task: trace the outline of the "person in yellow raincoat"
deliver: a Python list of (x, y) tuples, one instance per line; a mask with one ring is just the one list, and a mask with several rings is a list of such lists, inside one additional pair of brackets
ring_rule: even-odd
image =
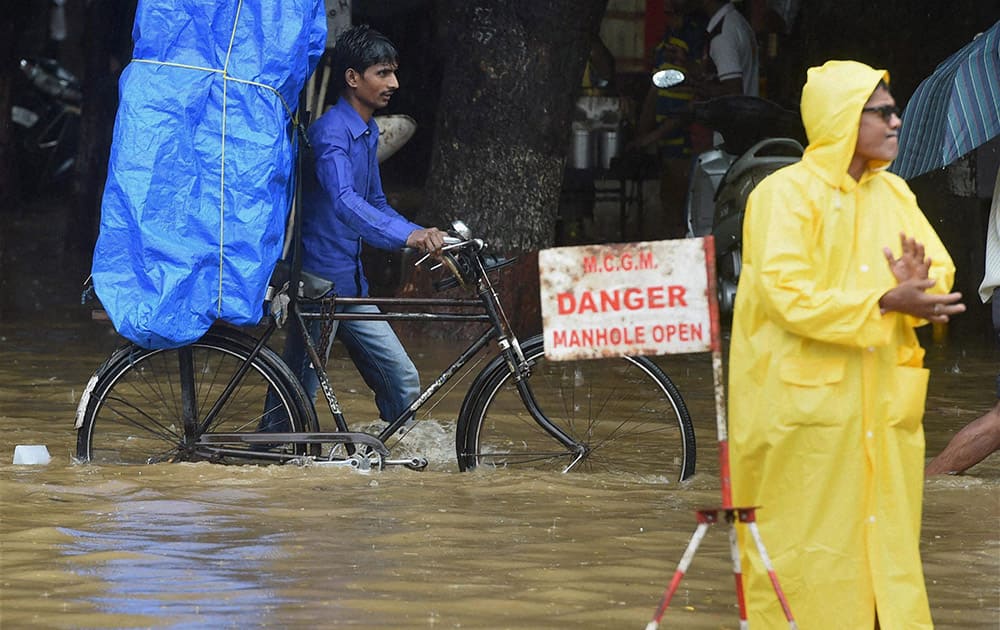
[[(959, 293), (949, 293), (955, 272), (952, 261), (903, 180), (884, 170), (896, 155), (900, 119), (888, 87), (889, 73), (856, 62), (833, 61), (809, 70), (800, 109), (810, 143), (801, 161), (776, 172), (761, 183), (748, 200), (743, 233), (743, 266), (734, 309), (729, 368), (729, 439), (733, 498), (735, 506), (756, 506), (760, 532), (799, 627), (805, 630), (836, 628), (864, 630), (932, 627), (919, 553), (924, 456), (922, 421), (928, 375), (914, 328), (929, 321), (941, 322), (964, 310)], [(741, 531), (741, 546), (750, 628), (789, 627), (758, 553)]]

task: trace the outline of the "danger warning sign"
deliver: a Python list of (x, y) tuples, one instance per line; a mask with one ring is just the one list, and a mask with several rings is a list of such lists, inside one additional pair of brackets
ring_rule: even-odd
[(546, 357), (551, 360), (584, 359), (617, 356), (703, 352), (712, 350), (717, 332), (712, 325), (715, 306), (712, 251), (710, 238), (553, 248), (539, 252), (540, 286)]

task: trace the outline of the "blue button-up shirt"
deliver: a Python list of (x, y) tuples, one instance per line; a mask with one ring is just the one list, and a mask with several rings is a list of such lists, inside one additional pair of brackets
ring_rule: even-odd
[(342, 98), (309, 128), (308, 134), (316, 159), (316, 174), (319, 185), (308, 185), (310, 178), (306, 178), (303, 215), (303, 269), (335, 282), (335, 294), (347, 297), (368, 296), (368, 285), (360, 259), (362, 241), (381, 249), (393, 250), (403, 247), (409, 234), (421, 227), (405, 218), (389, 205), (383, 192), (376, 154), (379, 131), (374, 119), (366, 123), (351, 105)]

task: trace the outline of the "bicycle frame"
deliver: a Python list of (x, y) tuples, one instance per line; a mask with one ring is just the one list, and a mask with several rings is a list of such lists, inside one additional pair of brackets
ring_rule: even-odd
[[(278, 320), (272, 318), (246, 359), (227, 384), (223, 392), (203, 419), (198, 421), (193, 403), (184, 405), (184, 424), (191, 448), (207, 447), (208, 452), (239, 457), (243, 451), (225, 448), (225, 444), (234, 441), (266, 444), (271, 442), (320, 443), (343, 444), (349, 456), (354, 456), (358, 445), (365, 445), (382, 458), (390, 455), (386, 443), (420, 408), (491, 342), (495, 341), (516, 385), (521, 400), (534, 421), (559, 443), (576, 453), (579, 460), (588, 449), (551, 422), (542, 412), (528, 384), (530, 367), (513, 332), (478, 251), (482, 246), (481, 241), (470, 240), (449, 245), (450, 249), (468, 247), (477, 249), (465, 253), (474, 264), (477, 299), (449, 298), (326, 297), (325, 312), (303, 310), (303, 300), (290, 295), (287, 307), (294, 334), (300, 334), (337, 429), (332, 432), (261, 432), (254, 434), (211, 433), (207, 431), (231, 394), (237, 387), (253, 361), (278, 328)], [(338, 321), (372, 321), (477, 322), (488, 325), (419, 395), (403, 412), (376, 435), (351, 431), (319, 352), (309, 332), (308, 321), (326, 318)], [(182, 390), (193, 390), (190, 365), (190, 351), (181, 354)], [(336, 307), (357, 305), (416, 310), (394, 310), (376, 313), (337, 312)], [(290, 458), (288, 454), (255, 452), (254, 456), (283, 461)], [(384, 460), (383, 463), (401, 463), (412, 468), (422, 468), (426, 463), (416, 459), (398, 461)], [(437, 312), (428, 309), (441, 308), (466, 309), (466, 312)]]
[[(391, 421), (376, 438), (383, 443), (407, 423), (407, 418), (416, 412), (476, 355), (495, 339), (517, 386), (518, 391), (527, 411), (542, 428), (564, 446), (575, 451), (582, 457), (586, 449), (545, 417), (538, 405), (527, 382), (530, 370), (517, 338), (512, 331), (499, 299), (480, 257), (475, 255), (475, 270), (478, 299), (442, 298), (331, 298), (331, 306), (368, 305), (383, 307), (425, 309), (415, 312), (351, 313), (335, 312), (326, 315), (337, 321), (383, 320), (388, 321), (451, 321), (488, 323), (489, 327), (463, 350), (456, 359), (431, 382), (400, 416)], [(308, 332), (306, 320), (323, 318), (323, 314), (301, 311), (299, 300), (293, 300), (290, 309), (314, 366), (319, 366), (316, 371), (320, 385), (339, 431), (349, 431), (347, 423), (316, 347)], [(470, 313), (448, 313), (430, 312), (425, 310), (432, 307), (473, 308), (481, 311)], [(477, 245), (473, 240), (451, 245), (455, 247)]]
[[(346, 420), (316, 346), (308, 332), (307, 320), (329, 317), (335, 321), (451, 321), (492, 323), (486, 313), (435, 313), (424, 310), (417, 312), (353, 313), (334, 312), (327, 314), (304, 312), (296, 305), (291, 307), (298, 331), (302, 337), (309, 357), (316, 369), (318, 380), (338, 430), (349, 431)], [(399, 417), (395, 419), (377, 436), (383, 442), (403, 426), (408, 416), (415, 412), (474, 356), (499, 334), (495, 326), (491, 326), (466, 348), (418, 397)], [(483, 304), (478, 300), (438, 298), (331, 298), (332, 305), (361, 305), (420, 308), (443, 307), (460, 308), (477, 307), (482, 308)]]

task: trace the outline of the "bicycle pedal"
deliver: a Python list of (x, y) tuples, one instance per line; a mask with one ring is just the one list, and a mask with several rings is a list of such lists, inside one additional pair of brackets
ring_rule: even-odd
[(412, 458), (393, 460), (384, 460), (384, 465), (400, 465), (412, 470), (420, 471), (423, 470), (427, 467), (428, 463), (427, 459), (423, 457), (412, 457)]
[(358, 472), (366, 474), (375, 469), (380, 469), (378, 463), (373, 461), (366, 457), (361, 457), (354, 456), (343, 459), (338, 459), (334, 460), (326, 459), (311, 459), (307, 460), (309, 466), (330, 467), (340, 467), (352, 469)]

